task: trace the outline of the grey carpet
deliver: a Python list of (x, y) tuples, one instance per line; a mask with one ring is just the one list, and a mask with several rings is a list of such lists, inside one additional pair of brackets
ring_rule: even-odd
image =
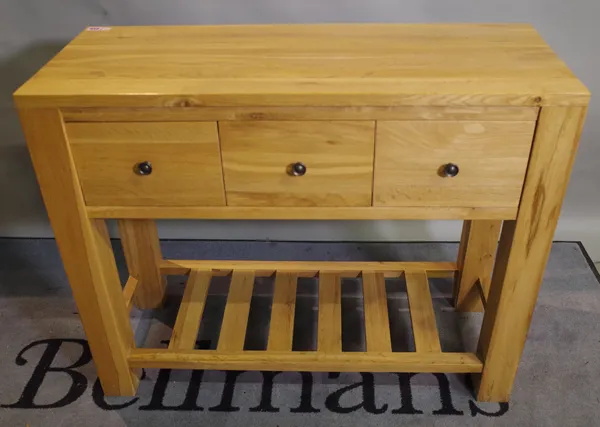
[[(282, 373), (194, 371), (147, 370), (136, 398), (105, 398), (98, 384), (85, 339), (53, 240), (0, 239), (0, 426), (162, 426), (346, 426), (593, 426), (600, 425), (600, 282), (579, 244), (555, 242), (510, 404), (476, 403), (472, 396), (467, 375), (336, 373)], [(453, 243), (322, 243), (164, 241), (164, 256), (174, 258), (336, 260), (455, 260), (457, 244)], [(474, 350), (481, 314), (454, 314), (449, 304), (450, 280), (431, 280), (431, 286), (444, 351)], [(146, 346), (165, 346), (177, 311), (184, 278), (171, 276), (165, 308), (151, 313), (133, 311), (136, 340)], [(364, 346), (359, 282), (350, 280), (343, 282), (343, 346), (345, 351), (360, 351)], [(308, 278), (299, 284), (294, 348), (299, 350), (315, 348), (316, 285)], [(246, 348), (261, 349), (266, 345), (272, 281), (259, 278), (253, 295)], [(409, 351), (413, 347), (403, 281), (387, 281), (394, 351)], [(226, 281), (214, 279), (198, 339), (199, 348), (214, 348), (227, 291)], [(126, 275), (121, 250), (115, 243), (122, 276)]]

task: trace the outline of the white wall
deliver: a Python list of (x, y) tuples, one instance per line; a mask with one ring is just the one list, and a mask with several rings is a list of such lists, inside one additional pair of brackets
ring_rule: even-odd
[[(15, 112), (12, 108), (11, 92), (84, 27), (94, 25), (222, 24), (231, 23), (381, 22), (529, 22), (535, 25), (545, 39), (594, 93), (600, 93), (600, 3), (596, 0), (502, 0), (492, 1), (468, 0), (167, 0), (0, 0), (0, 236), (47, 236), (51, 234)], [(205, 222), (161, 222), (161, 236), (175, 238), (263, 239), (410, 240), (458, 240), (460, 225), (454, 222), (230, 222), (209, 221)], [(556, 237), (557, 240), (582, 240), (595, 259), (600, 261), (600, 105), (593, 95), (587, 123)]]

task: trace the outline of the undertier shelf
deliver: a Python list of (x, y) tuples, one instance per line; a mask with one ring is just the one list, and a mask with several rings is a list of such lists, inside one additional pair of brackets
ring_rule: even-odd
[[(473, 373), (482, 371), (482, 362), (474, 353), (442, 352), (428, 278), (453, 276), (457, 264), (449, 262), (315, 262), (162, 260), (161, 272), (166, 275), (189, 275), (167, 349), (138, 348), (132, 349), (128, 359), (131, 367), (138, 368), (210, 369), (229, 370), (253, 370), (351, 372), (357, 371), (386, 372), (442, 372)], [(297, 279), (301, 277), (318, 278), (318, 304), (317, 345), (315, 351), (292, 351), (296, 299)], [(243, 350), (255, 277), (275, 277), (267, 350)], [(415, 348), (415, 352), (393, 352), (392, 347), (385, 278), (401, 277), (405, 278)], [(365, 351), (342, 351), (342, 278), (359, 278), (362, 283), (365, 341)], [(229, 290), (216, 350), (194, 350), (212, 276), (230, 276)], [(129, 308), (138, 281), (131, 276), (124, 289), (124, 297)]]

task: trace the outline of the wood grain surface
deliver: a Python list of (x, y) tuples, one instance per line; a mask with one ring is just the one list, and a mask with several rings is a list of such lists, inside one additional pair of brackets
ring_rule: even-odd
[(183, 121), (265, 121), (288, 120), (301, 121), (360, 120), (471, 120), (494, 121), (533, 121), (537, 119), (539, 111), (538, 107), (478, 106), (345, 106), (326, 107), (318, 106), (284, 107), (252, 106), (254, 107), (150, 107), (146, 108), (132, 107), (127, 108), (119, 107), (109, 108), (105, 107), (69, 108), (62, 110), (63, 117), (66, 122), (92, 122)]
[(277, 272), (275, 280), (268, 341), (267, 351), (291, 351), (292, 349), (296, 301), (297, 279), (297, 275), (293, 273)]
[(111, 395), (131, 396), (135, 394), (139, 383), (138, 377), (131, 369), (127, 360), (128, 353), (135, 345), (126, 305), (105, 221), (87, 218), (79, 180), (71, 156), (60, 113), (57, 109), (19, 110), (21, 122), (45, 204), (83, 326), (88, 340), (104, 393)]
[(375, 352), (371, 353), (359, 352), (347, 352), (327, 353), (318, 351), (304, 352), (299, 351), (287, 352), (248, 351), (238, 352), (226, 352), (206, 350), (171, 351), (164, 349), (134, 349), (128, 357), (130, 365), (137, 368), (208, 369), (215, 370), (313, 371), (320, 372), (426, 372), (469, 373), (482, 372), (482, 363), (474, 353), (457, 353)]
[(453, 287), (453, 299), (456, 310), (464, 312), (480, 312), (484, 310), (484, 303), (489, 294), (492, 271), (496, 255), (499, 236), (503, 221), (491, 220), (464, 221), (457, 260), (457, 272)]
[(453, 274), (457, 267), (455, 262), (404, 262), (346, 261), (265, 261), (243, 260), (186, 260), (166, 259), (161, 262), (161, 270), (165, 274), (188, 274), (191, 269), (205, 269), (210, 270), (214, 276), (228, 276), (235, 270), (252, 270), (256, 277), (271, 276), (277, 272), (292, 272), (299, 277), (315, 277), (320, 274), (336, 274), (342, 277), (357, 277), (361, 275), (363, 270), (375, 273), (383, 273), (387, 277), (399, 277), (407, 270), (420, 270), (427, 271), (431, 278), (436, 273), (444, 275), (436, 277), (446, 277)]
[(549, 107), (542, 110), (537, 130), (523, 193), (523, 201), (516, 221), (505, 221), (502, 230), (478, 346), (478, 353), (484, 362), (484, 368), (481, 377), (477, 379), (478, 399), (484, 401), (507, 401), (510, 395), (542, 281), (562, 203), (567, 187), (587, 109), (582, 107)]
[(190, 349), (195, 349), (200, 322), (202, 317), (211, 280), (211, 275), (210, 271), (193, 269), (190, 273), (187, 281), (182, 299), (177, 315), (171, 338), (168, 347), (173, 350)]
[(49, 104), (62, 107), (105, 106), (241, 106), (368, 105), (373, 106), (406, 105), (540, 105), (587, 104), (590, 94), (531, 26), (523, 24), (329, 24), (325, 25), (281, 25), (112, 27), (107, 31), (84, 31), (15, 94), (20, 106), (43, 106)]
[(519, 207), (469, 207), (463, 206), (459, 207), (437, 206), (433, 209), (427, 206), (341, 207), (295, 207), (291, 209), (287, 207), (264, 207), (196, 206), (188, 207), (166, 206), (88, 206), (86, 210), (89, 217), (94, 218), (133, 218), (176, 219), (232, 219), (247, 220), (251, 219), (266, 220), (401, 220), (454, 219), (515, 219)]
[(392, 352), (388, 311), (387, 297), (384, 274), (366, 271), (362, 273), (363, 291), (363, 302), (365, 329), (366, 352)]
[[(206, 122), (162, 123), (132, 123), (67, 123), (66, 128), (73, 156), (87, 205), (158, 206), (221, 206), (225, 205), (217, 127), (216, 123)], [(153, 168), (151, 175), (141, 176), (135, 172), (135, 165), (148, 160)]]
[(317, 352), (322, 353), (342, 353), (342, 324), (341, 301), (341, 279), (340, 275), (335, 273), (324, 272), (319, 275), (318, 314)]
[[(333, 207), (371, 206), (374, 140), (374, 121), (295, 122), (291, 121), (261, 122), (219, 122), (226, 195), (228, 206), (279, 207)], [(293, 176), (288, 169), (295, 162), (302, 162), (306, 168), (305, 176)]]
[[(518, 206), (525, 173), (527, 167), (535, 122), (500, 122), (410, 121), (379, 121), (377, 125), (374, 186), (374, 206), (509, 207)], [(454, 163), (460, 168), (456, 177), (443, 177), (440, 170), (447, 163)]]
[(416, 350), (418, 353), (441, 352), (440, 340), (427, 275), (425, 271), (407, 271), (405, 275), (411, 320)]
[(237, 270), (233, 272), (232, 276), (221, 328), (217, 347), (219, 351), (239, 351), (243, 350), (246, 334), (246, 330), (252, 295), (254, 284), (254, 272)]
[(133, 298), (134, 305), (141, 309), (152, 309), (160, 306), (163, 300), (166, 283), (166, 278), (161, 275), (160, 266), (162, 255), (156, 223), (152, 220), (136, 219), (123, 219), (117, 221), (120, 236), (129, 274), (137, 279), (138, 283)]

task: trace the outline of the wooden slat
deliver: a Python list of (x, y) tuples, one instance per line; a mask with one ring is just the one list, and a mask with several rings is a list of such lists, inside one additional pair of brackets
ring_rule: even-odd
[(436, 322), (429, 285), (426, 273), (422, 271), (405, 272), (405, 275), (411, 320), (416, 350), (418, 353), (435, 352), (441, 352), (440, 342)]
[(375, 107), (368, 106), (348, 107), (312, 107), (174, 107), (152, 108), (87, 108), (62, 110), (63, 117), (66, 122), (106, 122), (151, 121), (155, 122), (176, 121), (235, 121), (292, 120), (296, 121), (317, 120), (325, 121), (334, 120), (457, 120), (467, 121), (474, 120), (497, 121), (536, 121), (539, 109), (536, 107), (506, 107), (458, 106), (454, 107), (432, 106), (397, 106)]
[(254, 282), (254, 273), (251, 271), (235, 270), (232, 275), (231, 282), (218, 343), (218, 351), (237, 351), (243, 349), (246, 334), (246, 330)]
[(274, 286), (274, 292), (267, 349), (269, 351), (291, 351), (292, 347), (295, 309), (297, 282), (297, 276), (292, 273), (277, 273)]
[[(452, 262), (364, 262), (300, 261), (258, 261), (236, 260), (179, 260), (171, 259), (161, 261), (161, 269), (164, 274), (180, 275), (189, 273), (190, 269), (212, 270), (213, 276), (227, 276), (237, 269), (254, 271), (255, 277), (271, 277), (276, 271), (285, 272), (293, 272), (299, 277), (314, 277), (320, 273), (331, 273), (338, 274), (342, 277), (358, 277), (363, 270), (380, 273), (384, 273), (386, 277), (400, 277), (405, 270), (425, 270), (432, 277), (445, 277), (452, 276), (456, 270), (456, 263)], [(441, 275), (434, 276), (437, 272)]]
[(474, 353), (361, 353), (345, 352), (335, 353), (313, 352), (280, 352), (250, 351), (227, 353), (212, 350), (180, 351), (173, 351), (162, 349), (133, 349), (128, 359), (131, 366), (141, 368), (204, 369), (231, 370), (256, 370), (342, 372), (424, 372), (473, 373), (482, 371), (482, 363)]
[(385, 280), (382, 273), (367, 272), (365, 271), (362, 276), (363, 288), (366, 347), (367, 352), (392, 352), (391, 346), (390, 329), (388, 316), (387, 295), (385, 287)]
[(341, 305), (341, 281), (340, 276), (334, 273), (321, 273), (319, 279), (318, 324), (318, 336), (317, 351), (320, 353), (338, 353), (342, 351)]
[(201, 320), (212, 275), (209, 271), (203, 271), (193, 269), (190, 273), (179, 310), (169, 345), (169, 349), (194, 349)]
[(22, 109), (51, 105), (59, 107), (134, 107), (279, 106), (335, 105), (353, 106), (432, 105), (475, 106), (588, 104), (590, 92), (580, 83), (531, 26), (520, 24), (361, 24), (193, 26), (179, 27), (161, 26), (111, 27), (110, 31), (83, 31), (30, 80), (15, 93), (15, 100)]
[(133, 297), (135, 293), (138, 284), (138, 280), (134, 276), (129, 276), (129, 277), (123, 289), (123, 295), (126, 307), (128, 311), (131, 311), (133, 304)]
[(92, 218), (142, 218), (165, 219), (234, 219), (289, 220), (329, 220), (333, 219), (344, 220), (390, 220), (461, 219), (502, 219), (508, 220), (516, 218), (518, 208), (516, 206), (492, 207), (447, 206), (433, 205), (434, 206), (357, 207), (296, 207), (292, 209), (285, 207), (225, 207), (213, 206), (209, 207), (199, 206), (188, 207), (152, 206), (137, 207), (133, 206), (87, 206), (87, 215)]

